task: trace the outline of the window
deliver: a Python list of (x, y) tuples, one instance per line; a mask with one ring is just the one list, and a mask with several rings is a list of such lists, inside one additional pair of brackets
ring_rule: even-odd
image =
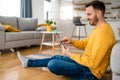
[(62, 20), (68, 19), (72, 19), (73, 13), (72, 15), (73, 10), (72, 6), (65, 6), (61, 7), (61, 12), (60, 19), (64, 19)]
[(20, 0), (0, 0), (0, 15), (3, 16), (13, 16), (20, 17)]
[(44, 0), (44, 12), (45, 16), (44, 14), (44, 20), (50, 19), (49, 18), (50, 16), (51, 4), (49, 1)]
[(61, 0), (60, 14), (60, 19), (67, 20), (65, 19), (70, 19), (71, 20), (73, 16), (73, 7), (72, 0)]

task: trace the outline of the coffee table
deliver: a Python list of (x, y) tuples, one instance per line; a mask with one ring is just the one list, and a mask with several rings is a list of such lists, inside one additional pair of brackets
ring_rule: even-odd
[[(55, 51), (55, 46), (61, 45), (60, 44), (60, 42), (56, 42), (56, 37), (57, 35), (59, 39), (60, 38), (59, 35), (59, 34), (63, 32), (60, 32), (56, 31), (58, 32), (53, 32), (41, 31), (40, 33), (44, 34), (42, 36), (42, 41), (41, 41), (39, 53), (43, 52), (42, 51), (42, 49), (43, 45), (50, 46), (52, 46), (52, 51), (54, 55)], [(45, 36), (48, 34), (52, 34), (52, 41), (50, 42), (44, 42), (45, 38)]]

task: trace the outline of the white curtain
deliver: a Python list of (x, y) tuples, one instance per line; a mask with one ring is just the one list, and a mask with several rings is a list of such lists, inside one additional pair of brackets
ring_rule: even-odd
[(67, 1), (67, 2), (63, 0), (61, 2), (60, 15), (60, 19), (66, 20), (67, 19), (72, 19), (73, 17), (73, 8), (72, 1)]
[(20, 0), (0, 0), (0, 15), (3, 16), (15, 16), (20, 17)]

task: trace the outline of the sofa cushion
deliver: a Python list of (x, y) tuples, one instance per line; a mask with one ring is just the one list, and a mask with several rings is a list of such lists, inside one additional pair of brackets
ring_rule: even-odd
[(37, 27), (38, 22), (37, 18), (18, 18), (18, 26), (20, 30), (25, 31), (34, 31)]
[(12, 41), (23, 40), (27, 40), (35, 38), (34, 37), (34, 33), (30, 31), (23, 31), (21, 32), (16, 32), (18, 33), (14, 32), (6, 32), (6, 41)]
[(17, 28), (17, 17), (10, 17), (0, 16), (0, 21), (3, 25), (4, 22), (4, 24), (8, 24)]
[(16, 28), (12, 26), (7, 24), (3, 24), (3, 28), (4, 27), (6, 32), (19, 32), (21, 31)]

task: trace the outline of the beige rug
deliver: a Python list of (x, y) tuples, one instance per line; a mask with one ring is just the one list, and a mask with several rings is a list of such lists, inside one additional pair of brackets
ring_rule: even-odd
[[(54, 54), (52, 50), (52, 49), (43, 50), (40, 55), (40, 53), (34, 53), (27, 56), (28, 57), (34, 58), (37, 59), (45, 58), (50, 57), (54, 55), (63, 55), (61, 49), (61, 48), (56, 47), (55, 50)], [(66, 45), (71, 51), (73, 53), (77, 53), (79, 54), (84, 51), (82, 50), (81, 50), (70, 45)]]
[[(65, 45), (72, 51), (70, 52), (79, 53), (83, 52), (83, 50), (81, 50), (71, 45)], [(62, 52), (60, 47), (55, 47), (55, 53), (54, 54), (62, 54)], [(52, 48), (51, 49), (45, 50), (40, 53), (49, 54), (53, 54)]]
[(34, 58), (32, 59), (37, 59), (48, 58), (52, 56), (48, 54), (44, 54), (34, 53), (36, 54), (31, 54), (25, 57)]

